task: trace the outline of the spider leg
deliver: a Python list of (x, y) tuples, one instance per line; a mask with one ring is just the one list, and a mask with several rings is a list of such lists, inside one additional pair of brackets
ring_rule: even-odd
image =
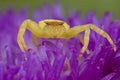
[(74, 26), (74, 27), (69, 29), (61, 35), (63, 36), (61, 37), (68, 39), (78, 35), (79, 33), (85, 31), (86, 30), (86, 26), (82, 25), (80, 26)]
[(36, 37), (33, 33), (32, 36), (32, 41), (36, 51), (41, 44), (41, 42), (40, 38)]
[(70, 28), (67, 32), (63, 34), (63, 37), (69, 39), (67, 38), (71, 38), (75, 36), (78, 36), (79, 33), (85, 31), (85, 35), (83, 40), (82, 38), (81, 40), (83, 44), (83, 46), (81, 50), (81, 53), (78, 57), (78, 61), (83, 55), (83, 54), (87, 49), (89, 42), (90, 28), (85, 25), (79, 25), (81, 26), (76, 26), (72, 28)]
[(110, 36), (104, 31), (96, 26), (92, 24), (90, 24), (86, 25), (96, 32), (102, 36), (106, 38), (113, 47), (114, 51), (118, 50), (117, 49), (117, 48)]
[[(82, 35), (79, 34), (77, 35), (79, 39), (82, 44), (83, 46), (84, 44), (84, 37), (83, 39)], [(87, 48), (86, 50), (87, 54), (90, 54), (90, 52)]]
[(84, 37), (83, 46), (81, 50), (81, 54), (79, 54), (78, 59), (79, 61), (83, 55), (83, 54), (87, 49), (89, 42), (90, 31), (89, 27), (87, 28), (86, 28)]
[(37, 23), (32, 21), (33, 20), (26, 19), (28, 20), (26, 20), (22, 23), (18, 32), (17, 39), (18, 44), (20, 48), (23, 52), (26, 50), (28, 50), (28, 46), (26, 44), (24, 39), (24, 35), (26, 30), (27, 29), (33, 33), (31, 34), (37, 35), (35, 36), (40, 36), (41, 32), (42, 33), (39, 28)]
[(84, 40), (80, 40), (83, 42), (83, 47), (81, 51), (83, 54), (86, 50), (89, 42), (89, 36), (90, 32), (89, 27), (88, 27), (85, 25), (79, 25), (81, 26), (76, 26), (72, 28), (70, 28), (67, 32), (63, 34), (63, 37), (69, 39), (67, 38), (71, 38), (75, 36), (78, 36), (79, 33), (85, 31), (85, 35)]
[(89, 42), (90, 29), (94, 30), (96, 32), (102, 36), (106, 38), (113, 47), (114, 51), (118, 50), (117, 49), (116, 45), (113, 43), (113, 41), (109, 35), (104, 31), (96, 26), (92, 24), (86, 24), (88, 25), (84, 25), (74, 26), (74, 27), (69, 29), (69, 30), (62, 34), (64, 35), (62, 35), (64, 39), (65, 38), (68, 39), (73, 37), (77, 35), (81, 32), (85, 31), (85, 34), (83, 42), (84, 40), (83, 45), (83, 46), (81, 50), (82, 55), (81, 53), (78, 58), (79, 60), (83, 55), (83, 54), (87, 49)]
[(89, 42), (90, 30), (89, 28), (86, 28), (84, 38), (84, 44), (81, 50), (82, 53), (84, 53), (88, 46)]

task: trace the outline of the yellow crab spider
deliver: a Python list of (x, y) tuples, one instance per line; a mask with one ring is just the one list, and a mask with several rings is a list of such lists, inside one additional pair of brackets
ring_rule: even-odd
[(56, 39), (67, 39), (67, 40), (75, 36), (78, 36), (80, 32), (84, 32), (83, 31), (85, 32), (83, 40), (83, 46), (81, 50), (81, 53), (85, 53), (83, 52), (87, 51), (87, 49), (89, 42), (90, 29), (93, 30), (102, 36), (106, 38), (113, 47), (114, 51), (118, 50), (117, 49), (116, 45), (113, 42), (113, 41), (109, 35), (104, 31), (96, 26), (97, 25), (91, 24), (81, 25), (75, 26), (71, 28), (70, 27), (66, 22), (60, 20), (50, 19), (46, 19), (41, 21), (37, 23), (31, 20), (28, 19), (26, 20), (22, 23), (18, 32), (17, 40), (20, 48), (23, 52), (24, 51), (28, 49), (28, 46), (27, 46), (23, 37), (24, 37), (24, 34), (27, 28), (32, 34), (33, 39), (32, 37), (33, 42), (36, 46), (40, 43), (39, 38), (43, 38)]

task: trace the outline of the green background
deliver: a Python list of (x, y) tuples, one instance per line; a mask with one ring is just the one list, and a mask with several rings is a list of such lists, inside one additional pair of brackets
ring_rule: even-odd
[(36, 8), (40, 7), (40, 8), (46, 4), (46, 3), (49, 4), (53, 5), (54, 3), (59, 2), (60, 2), (62, 6), (65, 13), (67, 13), (68, 7), (73, 9), (74, 10), (78, 10), (80, 11), (82, 16), (83, 16), (88, 12), (92, 10), (93, 12), (94, 10), (99, 18), (101, 16), (105, 13), (103, 12), (110, 11), (114, 14), (115, 19), (116, 18), (119, 18), (120, 20), (120, 0), (0, 0), (0, 11), (4, 11), (10, 7), (14, 7), (17, 10), (19, 10), (25, 7), (26, 6), (30, 7), (29, 8), (29, 13), (30, 13)]

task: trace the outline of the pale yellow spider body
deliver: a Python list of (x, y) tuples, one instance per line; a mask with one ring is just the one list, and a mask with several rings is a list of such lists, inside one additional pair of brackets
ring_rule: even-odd
[(62, 39), (67, 39), (67, 40), (75, 36), (79, 36), (79, 33), (84, 31), (85, 32), (84, 37), (82, 40), (80, 38), (81, 43), (82, 41), (83, 46), (81, 50), (81, 53), (85, 53), (83, 52), (87, 51), (87, 49), (89, 42), (90, 29), (94, 30), (96, 32), (102, 36), (106, 38), (113, 47), (114, 51), (118, 50), (117, 49), (116, 46), (113, 42), (113, 41), (109, 35), (104, 31), (93, 24), (80, 25), (76, 26), (75, 26), (71, 28), (70, 27), (66, 22), (60, 20), (50, 19), (43, 20), (38, 23), (35, 22), (31, 20), (28, 19), (26, 20), (22, 23), (18, 32), (18, 36), (17, 39), (19, 46), (22, 51), (24, 51), (28, 49), (28, 47), (25, 42), (24, 39), (24, 34), (27, 28), (30, 32), (31, 30), (31, 32), (33, 36), (32, 35), (33, 42), (36, 46), (40, 43), (39, 38), (44, 38), (55, 39), (59, 39), (64, 38)]

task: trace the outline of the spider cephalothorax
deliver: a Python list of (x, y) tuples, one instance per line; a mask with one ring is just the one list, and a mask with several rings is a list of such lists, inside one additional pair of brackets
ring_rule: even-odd
[[(62, 34), (67, 31), (68, 28), (69, 30), (69, 26), (64, 22), (59, 20), (54, 21), (56, 20), (46, 20), (42, 21), (45, 22), (41, 24), (45, 24), (43, 25), (45, 26), (39, 25), (40, 26), (42, 26), (42, 30), (44, 33), (43, 39), (44, 38), (62, 38)], [(39, 24), (40, 24), (42, 23), (40, 22)], [(68, 26), (65, 26), (66, 25)], [(67, 28), (66, 29), (66, 27), (67, 27)]]
[(82, 41), (83, 46), (81, 50), (81, 53), (84, 53), (87, 49), (89, 42), (90, 29), (94, 30), (96, 32), (102, 36), (106, 38), (113, 47), (114, 51), (118, 50), (117, 49), (116, 46), (113, 42), (110, 36), (104, 31), (93, 24), (80, 25), (76, 26), (75, 26), (71, 28), (69, 26), (66, 22), (60, 20), (50, 19), (43, 20), (38, 23), (35, 22), (31, 20), (28, 19), (26, 20), (21, 24), (18, 34), (17, 40), (21, 50), (24, 51), (28, 49), (28, 47), (25, 42), (23, 37), (26, 29), (27, 29), (32, 32), (33, 38), (32, 37), (33, 41), (33, 42), (36, 46), (38, 43), (38, 38), (43, 38), (58, 39), (63, 38), (68, 40), (68, 39), (73, 37), (79, 35), (79, 33), (84, 31), (85, 33), (84, 38), (81, 40), (80, 38), (81, 43)]

